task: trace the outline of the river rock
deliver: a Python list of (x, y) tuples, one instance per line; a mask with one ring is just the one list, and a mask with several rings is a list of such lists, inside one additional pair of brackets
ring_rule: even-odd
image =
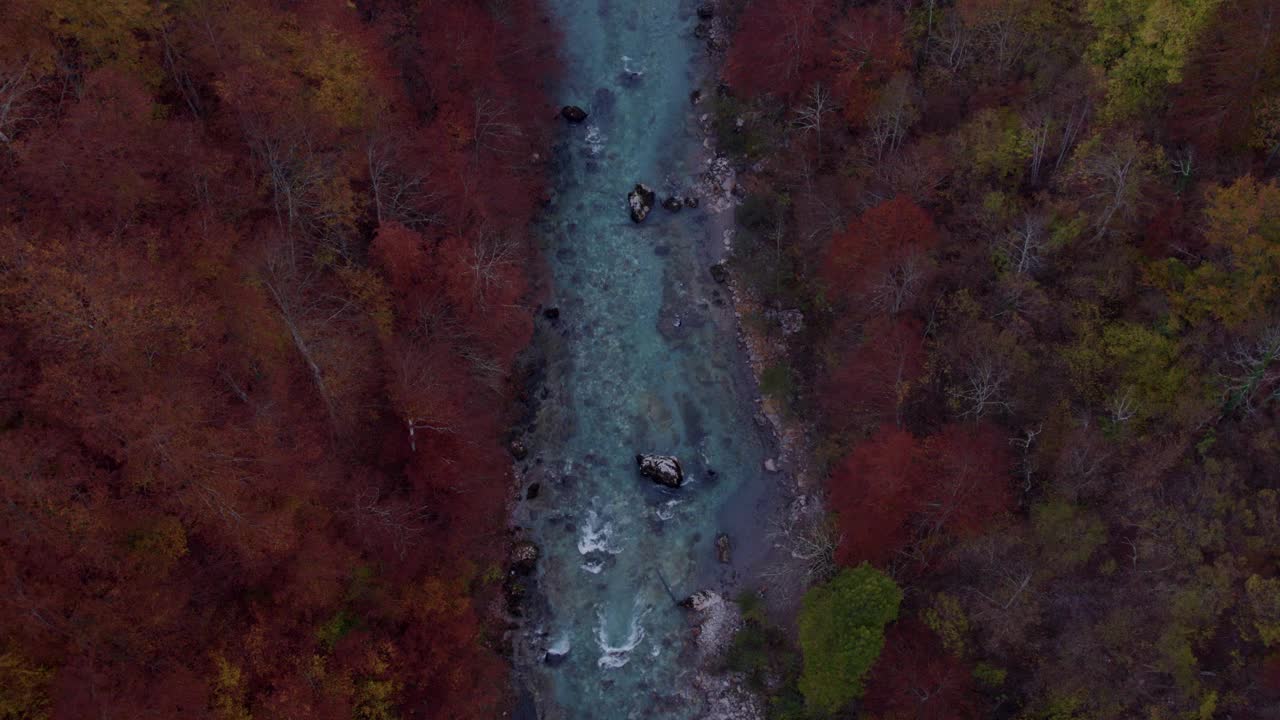
[(526, 500), (536, 500), (540, 494), (541, 483), (535, 482), (529, 485), (526, 491)]
[(716, 283), (721, 284), (725, 283), (729, 277), (727, 269), (722, 262), (713, 265), (709, 267), (709, 272), (712, 278)]
[(695, 196), (686, 196), (683, 200), (684, 206), (691, 209), (696, 209), (699, 205), (699, 199)]
[(548, 307), (543, 310), (543, 314), (544, 318), (551, 320), (555, 320), (559, 318), (560, 314), (560, 309), (557, 307)]
[(583, 109), (575, 105), (566, 105), (561, 109), (561, 114), (564, 119), (572, 123), (580, 123), (586, 120), (588, 113)]
[(641, 475), (663, 486), (674, 488), (679, 488), (683, 482), (683, 473), (679, 462), (676, 458), (671, 456), (644, 454), (637, 454), (636, 459)]
[(662, 204), (665, 209), (673, 213), (680, 211), (683, 207), (683, 203), (680, 198), (673, 196), (669, 196), (664, 200)]
[(715, 14), (714, 6), (710, 3), (703, 3), (698, 6), (696, 11), (698, 18), (705, 20), (709, 20), (713, 18)]
[(554, 667), (560, 665), (568, 658), (571, 647), (570, 641), (566, 636), (547, 647), (544, 656), (544, 661), (546, 665)]
[(514, 459), (518, 461), (524, 460), (528, 454), (527, 446), (521, 440), (513, 440), (509, 445), (509, 450)]
[(731, 564), (731, 544), (729, 536), (725, 533), (719, 533), (715, 539), (715, 544), (718, 563), (726, 564)]
[(776, 460), (772, 458), (769, 458), (764, 461), (764, 468), (767, 472), (774, 473), (778, 472), (779, 468)]
[(731, 643), (735, 632), (742, 624), (741, 615), (735, 603), (730, 602), (716, 592), (709, 590), (700, 590), (682, 601), (679, 605), (695, 614), (697, 622), (697, 639), (696, 643), (699, 653), (704, 659), (721, 656)]
[(628, 203), (630, 211), (630, 216), (633, 222), (640, 223), (648, 216), (656, 201), (656, 192), (642, 183), (638, 183), (628, 195)]
[(527, 574), (533, 571), (540, 556), (540, 549), (534, 542), (526, 540), (515, 542), (512, 548), (509, 559), (513, 571), (520, 574)]

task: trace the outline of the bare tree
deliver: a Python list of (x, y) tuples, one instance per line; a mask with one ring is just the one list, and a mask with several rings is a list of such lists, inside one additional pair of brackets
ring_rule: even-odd
[(905, 140), (908, 132), (917, 119), (917, 112), (913, 102), (910, 76), (905, 73), (897, 73), (887, 84), (870, 119), (870, 134), (875, 146), (877, 159), (896, 152)]
[(472, 273), (475, 291), (483, 299), (492, 288), (503, 284), (502, 274), (504, 269), (514, 264), (518, 255), (518, 243), (512, 238), (482, 229), (473, 243), (471, 255), (468, 264)]
[(1008, 411), (1011, 407), (1005, 399), (1005, 384), (1008, 380), (1009, 373), (1006, 367), (987, 353), (981, 353), (969, 359), (963, 372), (963, 381), (959, 386), (952, 389), (952, 396), (959, 406), (962, 417), (977, 419), (992, 411)]
[(7, 145), (11, 143), (22, 126), (34, 122), (35, 118), (31, 96), (40, 88), (40, 81), (29, 73), (30, 60), (27, 60), (20, 67), (10, 70), (0, 70), (0, 142)]
[(1033, 430), (1029, 429), (1025, 430), (1023, 436), (1009, 439), (1010, 444), (1019, 449), (1019, 473), (1023, 479), (1023, 492), (1029, 492), (1032, 487), (1032, 480), (1036, 469), (1034, 456), (1032, 451), (1035, 441), (1043, 430), (1043, 424)]
[(472, 139), (477, 155), (482, 151), (501, 153), (509, 151), (508, 141), (522, 134), (520, 126), (512, 117), (510, 102), (487, 96), (477, 96), (473, 102), (474, 115), (472, 133)]
[(953, 76), (959, 73), (971, 59), (973, 42), (972, 31), (963, 21), (959, 13), (953, 10), (945, 13), (941, 21), (933, 25), (938, 30), (930, 36), (937, 41), (929, 44), (933, 47), (930, 55), (933, 64)]
[(311, 234), (316, 228), (316, 224), (328, 210), (322, 194), (325, 186), (336, 174), (330, 159), (317, 152), (307, 130), (287, 135), (261, 134), (250, 140), (254, 153), (262, 164), (278, 223), (287, 233), (300, 232)]
[(785, 558), (778, 564), (761, 573), (783, 587), (804, 588), (832, 577), (835, 572), (835, 550), (841, 540), (819, 503), (807, 502), (805, 498), (801, 498), (778, 514), (771, 522), (767, 537), (772, 545), (785, 553)]
[(1226, 355), (1227, 370), (1218, 374), (1224, 379), (1223, 398), (1228, 411), (1239, 408), (1249, 415), (1255, 414), (1261, 405), (1280, 398), (1280, 365), (1276, 361), (1280, 356), (1280, 325), (1269, 327), (1255, 342), (1236, 341)]
[(1010, 262), (1010, 270), (1018, 274), (1031, 274), (1040, 267), (1043, 251), (1047, 243), (1047, 220), (1042, 214), (1026, 214), (1021, 220), (1003, 239), (999, 245)]
[(1029, 173), (1031, 185), (1038, 185), (1047, 147), (1052, 121), (1048, 113), (1036, 111), (1029, 117), (1024, 118), (1024, 126), (1030, 131), (1031, 145), (1031, 155)]
[(369, 142), (366, 151), (366, 159), (376, 218), (380, 224), (389, 220), (398, 222), (414, 230), (441, 223), (437, 209), (444, 198), (444, 193), (431, 190), (427, 175), (423, 172), (406, 170), (399, 161), (401, 147), (398, 139), (386, 137), (376, 137)]
[(1059, 138), (1058, 152), (1054, 167), (1055, 171), (1061, 168), (1068, 158), (1084, 125), (1088, 115), (1089, 109), (1088, 101), (1086, 100), (1068, 111), (1067, 121)]
[(1108, 408), (1112, 421), (1118, 424), (1125, 423), (1136, 416), (1140, 408), (1134, 396), (1134, 387), (1126, 387), (1123, 391), (1116, 393), (1108, 403)]
[(1188, 187), (1193, 177), (1196, 166), (1195, 161), (1195, 151), (1193, 146), (1187, 145), (1179, 148), (1169, 155), (1169, 161), (1170, 167), (1178, 177), (1179, 188), (1184, 188)]
[(1105, 236), (1117, 218), (1132, 215), (1137, 209), (1142, 189), (1148, 175), (1150, 159), (1149, 147), (1130, 136), (1117, 142), (1108, 143), (1104, 146), (1100, 143), (1082, 158), (1078, 172), (1087, 187), (1094, 188), (1088, 197), (1099, 202), (1101, 206), (1095, 226), (1095, 240)]
[(795, 126), (804, 132), (811, 132), (815, 134), (818, 147), (822, 148), (822, 133), (824, 118), (835, 110), (832, 97), (829, 90), (820, 83), (815, 83), (806, 97), (803, 105), (796, 108)]
[(416, 544), (418, 538), (426, 528), (429, 520), (429, 506), (425, 505), (407, 506), (402, 504), (386, 503), (380, 501), (380, 493), (377, 487), (368, 487), (357, 493), (353, 503), (352, 513), (355, 517), (357, 530), (371, 525), (390, 535), (393, 548), (401, 559), (405, 556), (408, 550)]
[(871, 302), (874, 307), (892, 314), (896, 314), (906, 307), (916, 295), (926, 276), (927, 261), (920, 253), (912, 253), (901, 262), (891, 265), (871, 288)]

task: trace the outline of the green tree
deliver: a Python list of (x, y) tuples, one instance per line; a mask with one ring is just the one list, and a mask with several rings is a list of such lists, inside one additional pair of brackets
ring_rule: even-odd
[(826, 584), (810, 589), (804, 599), (799, 619), (803, 666), (799, 687), (810, 709), (820, 714), (832, 714), (862, 694), (864, 677), (883, 649), (885, 626), (897, 617), (903, 593), (894, 581), (882, 572), (864, 563), (856, 568), (845, 570)]
[(1153, 108), (1163, 99), (1165, 88), (1181, 81), (1184, 66), (1198, 36), (1222, 0), (1087, 0), (1086, 13), (1097, 34), (1088, 51), (1088, 60), (1101, 68), (1106, 78), (1107, 104), (1106, 112), (1113, 117), (1129, 117)]

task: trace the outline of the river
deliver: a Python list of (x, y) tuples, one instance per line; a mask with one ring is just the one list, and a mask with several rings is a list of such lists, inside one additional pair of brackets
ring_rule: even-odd
[[(539, 227), (553, 285), (549, 302), (561, 311), (556, 320), (541, 320), (536, 343), (544, 359), (539, 402), (525, 440), (532, 454), (516, 468), (524, 487), (538, 483), (537, 497), (517, 503), (512, 522), (542, 548), (516, 653), (518, 681), (536, 701), (539, 719), (697, 718), (704, 711), (690, 687), (690, 622), (672, 600), (708, 586), (730, 593), (756, 571), (766, 550), (764, 528), (778, 498), (776, 477), (762, 468), (773, 442), (755, 421), (754, 389), (737, 338), (728, 293), (707, 272), (724, 251), (721, 234), (731, 210), (717, 217), (704, 206), (673, 213), (659, 207), (639, 226), (629, 220), (625, 195), (638, 182), (648, 183), (663, 198), (691, 194), (694, 178), (706, 168), (696, 116), (710, 109), (692, 105), (689, 95), (707, 73), (702, 45), (693, 35), (696, 4), (687, 0), (548, 0), (563, 37), (565, 65), (557, 96), (590, 112), (586, 123), (565, 126), (558, 152), (555, 200)], [(673, 454), (683, 463), (687, 484), (673, 491), (639, 477), (634, 456), (642, 452)], [(734, 544), (732, 565), (718, 563), (714, 538), (728, 531)]]

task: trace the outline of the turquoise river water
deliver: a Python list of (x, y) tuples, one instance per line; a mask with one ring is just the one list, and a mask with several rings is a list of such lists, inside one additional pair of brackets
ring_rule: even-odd
[[(722, 251), (722, 221), (705, 207), (670, 213), (659, 206), (638, 226), (627, 217), (626, 193), (639, 181), (656, 188), (660, 197), (689, 194), (704, 162), (695, 114), (708, 111), (690, 103), (690, 93), (706, 71), (701, 44), (693, 37), (696, 4), (690, 0), (549, 0), (564, 39), (566, 65), (557, 96), (561, 102), (581, 105), (591, 114), (585, 124), (566, 125), (560, 141), (555, 200), (542, 222), (543, 245), (553, 280), (550, 303), (562, 311), (555, 321), (540, 320), (539, 345), (545, 358), (540, 401), (526, 438), (532, 454), (516, 468), (525, 485), (538, 483), (538, 497), (518, 503), (513, 521), (543, 552), (533, 577), (526, 626), (516, 652), (525, 716), (546, 719), (697, 718), (703, 708), (691, 689), (690, 622), (672, 600), (704, 587), (732, 591), (765, 552), (761, 538), (776, 495), (776, 480), (761, 469), (772, 442), (753, 420), (753, 392), (723, 286), (715, 285), (706, 270)], [(640, 478), (634, 458), (639, 451), (677, 455), (684, 467), (688, 483), (675, 491)], [(733, 565), (718, 564), (714, 544), (718, 532), (729, 532), (734, 542)]]

